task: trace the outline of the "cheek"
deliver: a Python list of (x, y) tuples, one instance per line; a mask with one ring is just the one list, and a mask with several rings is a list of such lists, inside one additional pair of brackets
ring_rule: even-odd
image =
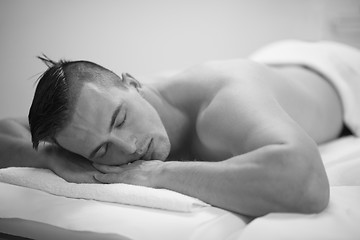
[(144, 100), (144, 101), (140, 103), (139, 103), (138, 107), (134, 106), (134, 110), (132, 116), (131, 121), (136, 129), (133, 130), (140, 129), (150, 131), (154, 130), (157, 131), (162, 130), (163, 126), (162, 122), (157, 112), (149, 103)]

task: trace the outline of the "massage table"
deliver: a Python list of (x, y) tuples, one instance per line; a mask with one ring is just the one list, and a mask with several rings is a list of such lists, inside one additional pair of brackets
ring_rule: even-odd
[[(360, 80), (360, 52), (356, 49), (334, 43), (314, 43), (294, 41), (285, 41), (271, 45), (253, 54), (251, 60), (269, 64), (292, 64), (303, 65), (323, 74), (337, 90), (342, 101), (344, 110), (344, 122), (354, 134), (319, 146), (320, 151), (330, 183), (330, 202), (325, 210), (317, 214), (271, 213), (255, 219), (212, 206), (197, 199), (167, 190), (113, 184), (101, 185), (79, 185), (67, 183), (48, 170), (42, 169), (16, 168), (0, 169), (0, 233), (0, 238), (17, 239), (12, 236), (36, 239), (128, 239), (145, 240), (160, 239), (185, 240), (189, 239), (223, 240), (280, 239), (355, 240), (360, 240)], [(78, 194), (86, 188), (85, 195)]]
[(347, 136), (320, 146), (319, 147), (330, 182), (330, 203), (324, 211), (318, 214), (276, 213), (272, 213), (254, 219), (206, 204), (194, 206), (190, 209), (160, 209), (161, 207), (150, 207), (60, 196), (28, 187), (0, 182), (0, 238), (9, 239), (116, 239), (147, 239), (170, 239), (177, 240), (214, 239), (234, 240), (263, 239), (302, 239), (327, 239), (356, 240), (360, 239), (360, 139), (353, 136)]

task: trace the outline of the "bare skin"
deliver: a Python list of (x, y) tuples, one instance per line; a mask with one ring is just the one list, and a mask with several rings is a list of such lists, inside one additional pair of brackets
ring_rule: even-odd
[[(330, 84), (320, 76), (309, 70), (298, 66), (269, 67), (243, 60), (230, 60), (213, 62), (200, 65), (158, 81), (140, 86), (132, 77), (123, 76), (122, 80), (129, 86), (129, 90), (111, 89), (104, 91), (91, 84), (82, 89), (72, 121), (57, 137), (58, 144), (77, 155), (54, 146), (44, 145), (37, 154), (31, 148), (27, 124), (18, 120), (3, 120), (0, 125), (1, 155), (1, 167), (16, 166), (30, 166), (48, 168), (70, 182), (95, 182), (112, 183), (119, 182), (174, 190), (198, 198), (216, 206), (251, 216), (257, 216), (276, 211), (291, 211), (309, 213), (322, 211), (327, 205), (329, 197), (328, 180), (316, 145), (336, 138), (342, 129), (342, 110), (339, 98)], [(118, 113), (113, 127), (109, 127), (114, 110), (119, 103), (125, 104)], [(21, 161), (23, 155), (8, 146), (16, 146), (31, 157)], [(70, 157), (78, 160), (69, 161)]]

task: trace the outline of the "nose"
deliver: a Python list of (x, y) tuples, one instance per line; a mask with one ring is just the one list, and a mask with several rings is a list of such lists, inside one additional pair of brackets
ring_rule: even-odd
[(125, 139), (116, 136), (112, 136), (111, 141), (115, 146), (123, 152), (123, 154), (129, 155), (135, 153), (137, 149), (136, 144), (136, 138), (131, 136), (130, 136)]

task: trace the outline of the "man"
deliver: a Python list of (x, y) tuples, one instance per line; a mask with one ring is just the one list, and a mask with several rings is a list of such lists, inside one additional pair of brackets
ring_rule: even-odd
[(321, 212), (327, 205), (329, 200), (329, 184), (316, 143), (323, 143), (339, 136), (343, 128), (341, 100), (337, 91), (328, 79), (311, 69), (297, 65), (270, 66), (245, 60), (214, 61), (196, 66), (162, 79), (138, 79), (125, 72), (120, 76), (92, 62), (82, 61), (69, 62), (65, 61), (54, 62), (46, 58), (41, 58), (49, 67), (39, 81), (29, 115), (30, 129), (26, 119), (4, 119), (0, 125), (1, 156), (0, 167), (25, 166), (48, 168), (67, 181), (82, 183), (126, 183), (174, 190), (200, 199), (216, 206), (250, 216), (259, 216), (276, 211), (311, 213)]

